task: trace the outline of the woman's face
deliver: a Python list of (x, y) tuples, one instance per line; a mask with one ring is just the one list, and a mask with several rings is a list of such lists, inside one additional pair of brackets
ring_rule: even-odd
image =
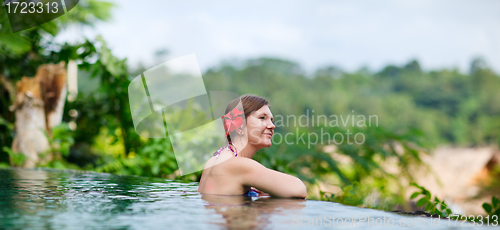
[(273, 123), (274, 118), (270, 110), (269, 106), (265, 105), (263, 107), (249, 115), (246, 119), (246, 127), (248, 138), (248, 144), (252, 144), (259, 148), (270, 147), (272, 144), (271, 139), (274, 133), (275, 126)]

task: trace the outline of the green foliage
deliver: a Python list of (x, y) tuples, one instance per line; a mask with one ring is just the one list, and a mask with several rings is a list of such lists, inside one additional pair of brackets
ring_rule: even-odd
[(161, 138), (156, 139), (149, 139), (147, 143), (136, 153), (128, 156), (121, 156), (117, 158), (110, 158), (100, 166), (96, 168), (96, 171), (101, 172), (107, 172), (128, 175), (137, 175), (155, 177), (166, 177), (171, 174), (173, 174), (178, 167), (176, 161), (169, 139)]
[[(261, 151), (253, 158), (270, 168), (295, 175), (311, 184), (317, 183), (322, 181), (331, 184), (335, 184), (344, 189), (342, 193), (336, 195), (332, 201), (339, 202), (350, 205), (370, 207), (380, 209), (389, 210), (396, 205), (405, 205), (404, 190), (406, 184), (401, 183), (401, 178), (406, 178), (406, 182), (414, 180), (409, 172), (410, 168), (426, 170), (426, 166), (422, 164), (419, 153), (425, 152), (421, 134), (416, 132), (405, 134), (396, 134), (380, 128), (366, 128), (350, 127), (350, 133), (364, 133), (365, 139), (364, 144), (348, 144), (355, 143), (352, 134), (349, 140), (344, 140), (343, 144), (335, 145), (336, 149), (333, 153), (324, 151), (325, 145), (316, 145), (311, 148), (306, 144), (300, 142), (289, 145), (283, 143)], [(297, 129), (297, 135), (313, 133), (347, 133), (346, 129), (335, 127), (319, 127), (307, 129)], [(398, 173), (388, 172), (390, 168), (397, 169)]]
[(359, 185), (357, 182), (355, 185), (351, 185), (340, 187), (342, 191), (341, 193), (335, 194), (323, 191), (320, 189), (319, 191), (320, 195), (320, 199), (323, 201), (331, 201), (354, 206), (363, 205), (365, 196), (363, 195), (367, 195), (359, 191)]
[(63, 157), (68, 157), (70, 152), (70, 148), (74, 143), (73, 133), (75, 133), (68, 127), (70, 126), (66, 123), (61, 123), (60, 125), (53, 127), (51, 131), (52, 132), (52, 136), (53, 137), (49, 138), (49, 143), (51, 147), (50, 152), (54, 152), (61, 153)]
[[(90, 143), (94, 137), (98, 134), (101, 127), (106, 127), (110, 130), (120, 129), (123, 140), (125, 155), (140, 147), (141, 143), (139, 137), (134, 130), (128, 102), (128, 86), (131, 78), (128, 74), (126, 59), (120, 60), (113, 55), (102, 38), (99, 35), (93, 43), (89, 42), (86, 47), (89, 51), (89, 55), (96, 55), (97, 61), (82, 68), (91, 73), (90, 77), (99, 79), (99, 87), (95, 91), (88, 94), (79, 96), (75, 102), (69, 103), (64, 110), (76, 109), (80, 114), (77, 123), (78, 130), (75, 139), (78, 142), (85, 142)], [(100, 49), (95, 49), (94, 43), (99, 43)], [(117, 136), (113, 133), (109, 133), (112, 135)]]
[(0, 42), (3, 46), (0, 46), (0, 50), (2, 50), (2, 52), (6, 52), (10, 53), (14, 55), (19, 55), (25, 53), (31, 49), (31, 44), (29, 40), (25, 37), (20, 36), (17, 32), (14, 34), (4, 35), (0, 36)]
[(13, 124), (12, 124), (6, 120), (2, 117), (0, 117), (0, 126), (5, 126), (8, 130), (12, 130), (14, 129)]
[[(13, 136), (14, 125), (5, 119), (0, 115), (0, 132), (4, 134), (2, 135), (0, 135), (0, 146), (6, 146), (10, 144)], [(6, 159), (1, 159), (0, 157), (0, 162), (3, 160), (8, 160)]]
[(494, 196), (493, 195), (491, 204), (487, 203), (483, 203), (482, 207), (486, 212), (487, 213), (491, 216), (495, 215), (499, 217), (500, 217), (500, 199), (498, 199), (498, 198)]
[(449, 217), (452, 213), (452, 212), (448, 207), (444, 200), (442, 201), (436, 197), (435, 196), (433, 200), (431, 194), (428, 190), (421, 186), (415, 183), (411, 184), (421, 190), (416, 192), (415, 192), (411, 195), (410, 199), (414, 199), (418, 197), (420, 197), (417, 202), (416, 205), (420, 207), (420, 206), (424, 206), (425, 211), (431, 214), (437, 214), (441, 216), (442, 217)]
[(60, 22), (59, 27), (65, 27), (69, 24), (77, 24), (84, 25), (92, 27), (96, 21), (107, 21), (111, 19), (111, 10), (115, 5), (109, 2), (94, 0), (86, 0), (84, 1), (80, 0), (78, 4), (75, 8), (68, 12), (64, 15), (59, 18)]
[(3, 151), (7, 153), (10, 158), (10, 165), (13, 166), (19, 166), (23, 164), (26, 159), (26, 157), (25, 155), (21, 153), (13, 152), (11, 148), (4, 146), (2, 149)]
[[(194, 132), (186, 132), (182, 133), (182, 138), (197, 142), (201, 149), (197, 149), (190, 145), (183, 149), (182, 148), (181, 140), (177, 140), (177, 148), (183, 154), (175, 156), (173, 150), (171, 139), (179, 136), (167, 136), (167, 138), (156, 138), (144, 139), (147, 141), (139, 147), (137, 152), (132, 152), (127, 155), (120, 154), (112, 156), (109, 154), (103, 154), (102, 162), (98, 164), (97, 171), (117, 173), (120, 174), (175, 178), (189, 180), (199, 180), (202, 171), (181, 177), (177, 171), (179, 167), (176, 162), (181, 162), (185, 164), (191, 165), (196, 168), (202, 168), (205, 162), (200, 162), (199, 158), (199, 153), (205, 150), (208, 145), (213, 145), (215, 141), (210, 136), (211, 130), (205, 130), (206, 133)], [(203, 113), (197, 110), (192, 102), (188, 102), (186, 108), (181, 110), (173, 110), (168, 112), (168, 119), (174, 124), (181, 124), (182, 127), (171, 127), (171, 130), (177, 128), (182, 129), (192, 127), (201, 119), (205, 117)], [(121, 141), (122, 137), (118, 137)]]
[(208, 90), (230, 90), (241, 94), (252, 93), (267, 97), (271, 102), (273, 113), (283, 115), (301, 115), (314, 110), (316, 114), (343, 114), (354, 109), (355, 114), (377, 114), (382, 128), (395, 133), (406, 133), (419, 129), (425, 137), (425, 142), (431, 144), (450, 143), (460, 145), (472, 145), (497, 144), (500, 139), (500, 116), (500, 95), (497, 90), (500, 85), (500, 77), (488, 69), (480, 68), (469, 75), (465, 75), (455, 70), (443, 70), (427, 72), (421, 70), (417, 61), (413, 61), (403, 67), (389, 66), (377, 74), (364, 70), (351, 73), (344, 72), (334, 67), (321, 68), (312, 76), (306, 76), (296, 63), (278, 59), (262, 58), (240, 63), (224, 63), (202, 75)]
[[(362, 133), (365, 138), (364, 144), (349, 144), (356, 143), (352, 134), (349, 140), (345, 139), (341, 144), (335, 145), (337, 149), (336, 154), (344, 155), (351, 159), (351, 162), (356, 162), (352, 167), (342, 168), (340, 163), (333, 159), (331, 153), (325, 153), (323, 149), (328, 142), (321, 144), (314, 145), (310, 148), (309, 144), (304, 142), (299, 141), (290, 145), (285, 144), (277, 145), (262, 151), (255, 158), (268, 167), (279, 170), (298, 175), (312, 184), (322, 175), (328, 174), (333, 171), (339, 175), (342, 183), (347, 183), (358, 182), (367, 177), (371, 177), (375, 176), (381, 178), (391, 177), (396, 178), (386, 172), (381, 165), (385, 161), (395, 157), (398, 161), (398, 166), (401, 170), (401, 174), (397, 177), (403, 176), (408, 177), (411, 181), (411, 175), (408, 174), (408, 169), (412, 166), (416, 167), (422, 164), (419, 153), (425, 151), (421, 142), (421, 133), (415, 132), (402, 135), (387, 131), (382, 128), (361, 128), (355, 127), (347, 129), (335, 127), (319, 127), (308, 129), (296, 129), (294, 135), (298, 136), (302, 135), (306, 137), (310, 134), (330, 133), (331, 134), (345, 134), (348, 130), (352, 133)], [(398, 153), (397, 147), (401, 147), (401, 152)], [(304, 172), (303, 168), (307, 168), (311, 170)]]
[(320, 200), (324, 201), (328, 201), (341, 203), (347, 205), (377, 209), (382, 210), (390, 210), (396, 205), (400, 204), (405, 201), (396, 194), (391, 194), (387, 192), (389, 191), (384, 191), (383, 187), (376, 183), (368, 184), (370, 183), (360, 183), (356, 182), (345, 186), (339, 186), (342, 190), (340, 193), (334, 194), (330, 192), (323, 191), (319, 189), (320, 196)]

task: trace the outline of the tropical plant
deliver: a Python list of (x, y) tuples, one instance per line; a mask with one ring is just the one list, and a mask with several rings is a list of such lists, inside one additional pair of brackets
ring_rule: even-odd
[(26, 159), (26, 155), (12, 151), (12, 149), (6, 146), (5, 145), (2, 149), (4, 152), (8, 154), (10, 161), (10, 165), (5, 163), (4, 162), (1, 166), (5, 167), (12, 166), (19, 166), (23, 164)]
[(482, 208), (483, 206), (483, 208), (489, 216), (493, 216), (496, 215), (497, 217), (497, 222), (500, 215), (500, 199), (498, 199), (498, 198), (494, 196), (493, 195), (491, 204), (487, 203), (483, 203)]
[(410, 184), (418, 189), (421, 191), (414, 192), (410, 197), (410, 199), (414, 199), (418, 197), (420, 197), (416, 204), (418, 206), (423, 206), (425, 211), (430, 213), (431, 214), (437, 214), (442, 217), (449, 217), (452, 213), (451, 209), (449, 209), (447, 204), (446, 204), (444, 200), (442, 201), (435, 196), (433, 200), (431, 194), (428, 190), (421, 186), (415, 183)]

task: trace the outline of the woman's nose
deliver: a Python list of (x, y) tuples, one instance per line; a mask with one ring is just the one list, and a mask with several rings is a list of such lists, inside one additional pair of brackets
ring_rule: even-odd
[(272, 121), (268, 124), (268, 128), (271, 129), (275, 129), (275, 126), (273, 122)]

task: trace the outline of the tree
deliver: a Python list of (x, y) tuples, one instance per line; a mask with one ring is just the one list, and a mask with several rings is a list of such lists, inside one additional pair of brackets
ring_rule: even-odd
[[(15, 33), (10, 33), (10, 24), (3, 5), (0, 8), (0, 23), (2, 26), (0, 29), (0, 77), (3, 81), (0, 81), (0, 142), (1, 146), (10, 146), (13, 139), (13, 125), (15, 118), (15, 113), (7, 109), (15, 103), (15, 90), (13, 86), (15, 82), (19, 81), (23, 76), (34, 76), (38, 68), (44, 64), (65, 62), (66, 64), (70, 60), (76, 60), (81, 62), (80, 67), (85, 68), (92, 64), (87, 61), (89, 57), (95, 54), (95, 50), (88, 40), (77, 44), (56, 44), (53, 40), (56, 35), (64, 28), (70, 26), (93, 26), (95, 22), (104, 21), (110, 19), (110, 10), (113, 5), (107, 2), (94, 0), (80, 1), (78, 5), (64, 15), (58, 18), (33, 28)], [(0, 154), (0, 161), (6, 159), (6, 156)], [(78, 48), (83, 48), (83, 52), (77, 52)]]

